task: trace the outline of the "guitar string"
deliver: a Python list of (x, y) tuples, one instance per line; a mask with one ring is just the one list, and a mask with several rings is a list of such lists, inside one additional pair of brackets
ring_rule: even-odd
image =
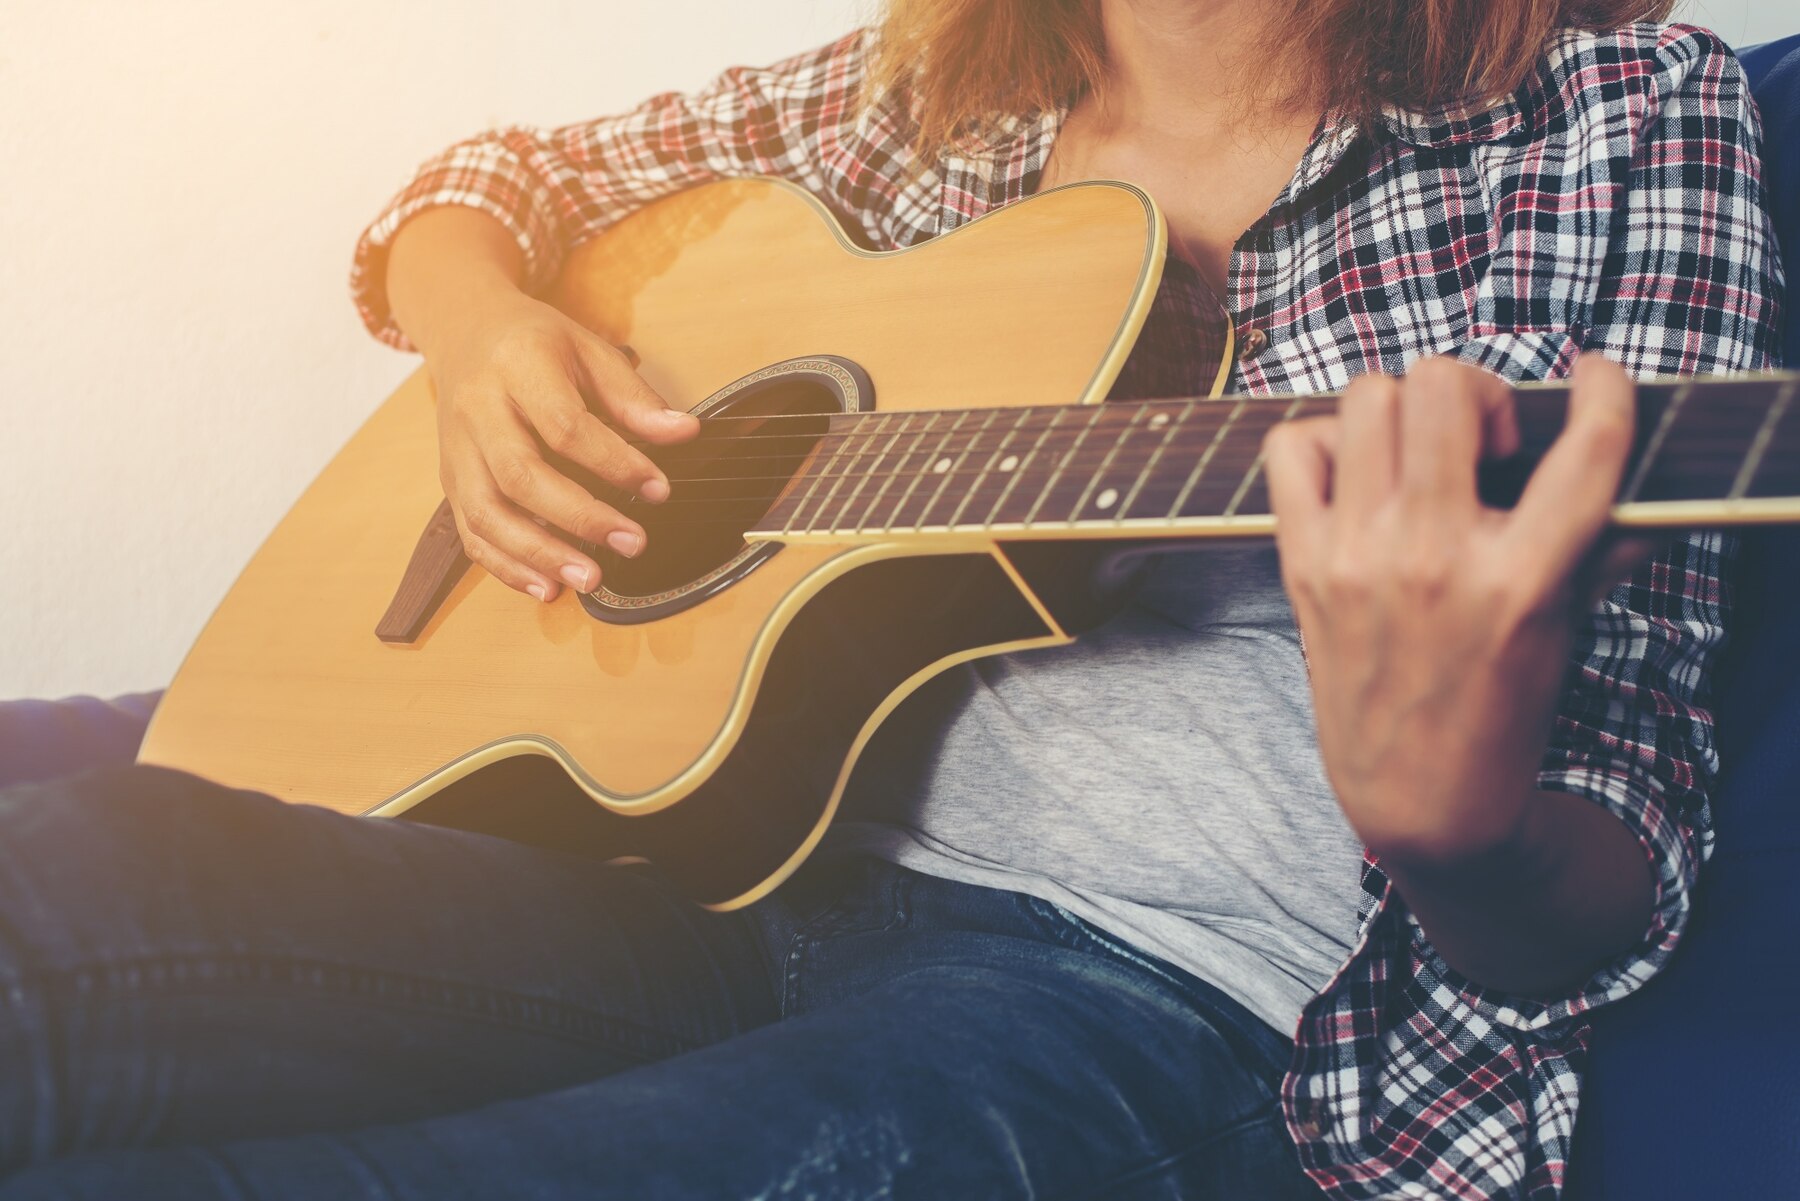
[[(790, 453), (802, 457), (841, 458), (880, 453), (874, 445), (850, 450), (851, 440), (911, 439), (916, 443), (935, 434), (942, 437), (946, 431), (926, 427), (907, 430), (872, 429), (848, 431), (813, 431), (765, 435), (747, 434), (712, 440), (699, 439), (661, 446), (635, 441), (627, 443), (641, 450), (664, 451), (660, 465), (678, 467), (684, 462), (717, 462), (783, 458), (779, 455), (756, 456), (706, 452), (756, 441), (784, 441), (802, 444)], [(1720, 432), (1715, 424), (1711, 429), (1681, 434), (1669, 449), (1688, 457), (1704, 454), (1724, 455), (1749, 444), (1757, 430)], [(1174, 433), (1173, 439), (1210, 438), (1217, 435), (1223, 422), (1189, 421)], [(1791, 429), (1785, 423), (1771, 434), (1771, 447), (1785, 452), (1800, 443), (1800, 414)], [(1097, 421), (1064, 427), (1055, 431), (1059, 440), (1084, 431), (1094, 433), (1131, 424)], [(1549, 446), (1561, 429), (1541, 429), (1527, 422), (1521, 439), (1524, 444)], [(945, 442), (941, 453), (951, 455), (984, 449), (978, 436)], [(1166, 430), (1143, 422), (1144, 441), (1155, 441), (1169, 436)], [(1254, 422), (1240, 422), (1239, 427), (1262, 434), (1280, 421), (1259, 425)], [(1044, 431), (1030, 425), (1019, 425), (1014, 431), (1021, 436)], [(689, 481), (724, 477), (682, 476)], [(901, 451), (905, 454), (917, 449), (916, 445)]]
[[(901, 463), (924, 450), (922, 432), (908, 432), (897, 436), (921, 435), (912, 447), (870, 445), (853, 449), (840, 445), (817, 457), (805, 449), (790, 455), (720, 456), (707, 459), (717, 469), (754, 463), (779, 463), (794, 459), (811, 460), (811, 469), (763, 474), (728, 473), (687, 475), (666, 471), (670, 484), (750, 483), (847, 476), (876, 479), (932, 474), (963, 478), (999, 471), (996, 459), (1003, 458), (998, 447), (984, 447), (976, 443), (936, 447), (918, 463), (878, 471), (860, 470), (860, 463), (895, 456)], [(1751, 437), (1720, 436), (1706, 442), (1694, 437), (1663, 447), (1657, 462), (1662, 469), (1691, 470), (1739, 464), (1751, 445)], [(1165, 456), (1207, 448), (1221, 433), (1220, 425), (1179, 430), (1172, 436), (1158, 430), (1156, 439), (1144, 438), (1145, 444), (1159, 440)], [(1107, 450), (1081, 450), (1064, 467), (1071, 470), (1092, 466), (1107, 457)], [(1552, 440), (1525, 438), (1518, 452), (1528, 458), (1542, 457)], [(973, 454), (980, 460), (943, 472), (933, 472), (933, 464), (960, 454)], [(1261, 452), (1228, 451), (1221, 445), (1222, 463), (1247, 462)], [(1771, 440), (1768, 450), (1779, 458), (1800, 447), (1800, 437), (1791, 448), (1778, 436)], [(1033, 461), (1056, 456), (1058, 443), (1037, 450)], [(1142, 473), (1128, 457), (1117, 474), (1124, 476)], [(1268, 431), (1243, 424), (1244, 435), (1260, 437)], [(1147, 452), (1156, 449), (1148, 444), (1132, 448)]]
[[(944, 477), (942, 485), (989, 476), (996, 470), (997, 447), (983, 456), (979, 438), (971, 435), (967, 445), (956, 446), (943, 439), (938, 458), (974, 456), (975, 461), (948, 472), (932, 472), (926, 463), (907, 464), (930, 435), (943, 432), (935, 429), (938, 418), (968, 413), (968, 409), (927, 411), (838, 414), (798, 414), (733, 417), (726, 415), (702, 419), (706, 426), (715, 428), (724, 423), (757, 423), (760, 427), (779, 422), (804, 422), (810, 427), (802, 433), (742, 434), (718, 440), (725, 448), (753, 440), (784, 440), (806, 444), (801, 458), (812, 459), (812, 470), (786, 472), (778, 475), (752, 476), (736, 473), (721, 475), (669, 475), (671, 483), (712, 484), (792, 481), (801, 478), (828, 479), (856, 475), (865, 482), (934, 474)], [(1072, 439), (1077, 449), (1077, 457), (1057, 456), (1057, 445), (1034, 447), (1031, 462), (1040, 458), (1058, 465), (1053, 471), (1082, 473), (1106, 453), (1080, 454), (1080, 436), (1119, 422), (1121, 446), (1129, 441), (1134, 424), (1151, 435), (1164, 454), (1203, 449), (1220, 438), (1231, 423), (1230, 412), (1213, 401), (1197, 398), (1174, 398), (1093, 406), (1088, 421), (1057, 430), (1059, 440)], [(1738, 465), (1754, 432), (1726, 434), (1710, 432), (1681, 438), (1672, 457), (1664, 446), (1659, 467), (1694, 470), (1726, 463)], [(1010, 428), (1013, 435), (1048, 434), (1051, 422), (1085, 406), (1027, 406)], [(673, 497), (657, 506), (727, 504), (735, 500), (762, 501), (761, 493), (748, 496)], [(1790, 432), (1785, 421), (1772, 432), (1766, 450), (1776, 457), (1767, 466), (1778, 467), (1789, 451)], [(1718, 409), (1718, 399), (1748, 402), (1759, 398), (1729, 394), (1768, 385), (1763, 380), (1724, 383), (1729, 393), (1694, 411), (1704, 413)], [(1138, 420), (1145, 411), (1164, 408), (1180, 412), (1171, 431)], [(1243, 466), (1246, 474), (1255, 466), (1255, 456), (1247, 458), (1233, 450), (1207, 466), (1223, 470)], [(867, 458), (882, 459), (897, 450), (901, 467), (880, 472), (855, 470), (860, 460)], [(786, 456), (721, 455), (705, 456), (712, 464), (747, 464), (753, 461), (782, 461)], [(670, 467), (679, 465), (681, 458), (700, 458), (698, 454), (681, 455), (681, 451), (701, 451), (706, 440), (702, 438), (661, 448), (674, 454)], [(1265, 414), (1278, 406), (1293, 408), (1293, 399), (1246, 398), (1255, 408), (1247, 411)], [(820, 432), (816, 425), (837, 419), (870, 428)], [(1128, 461), (1118, 475), (1122, 481), (1141, 482), (1148, 466), (1132, 471)], [(1548, 407), (1543, 402), (1556, 397), (1538, 392), (1529, 396), (1533, 410)], [(1003, 474), (1000, 478), (1018, 477), (1021, 483), (1032, 478), (1035, 467)], [(1044, 430), (1034, 432), (1032, 419), (1040, 415), (1047, 421)], [(1335, 401), (1336, 396), (1305, 397), (1301, 403)], [(900, 417), (898, 430), (887, 429), (881, 420)], [(1246, 433), (1264, 433), (1251, 422), (1238, 427)], [(904, 428), (907, 423), (923, 416), (925, 423), (914, 429)], [(1541, 445), (1546, 450), (1555, 432), (1546, 431)], [(1532, 449), (1531, 429), (1526, 431), (1524, 451)], [(1541, 414), (1521, 413), (1523, 424), (1530, 425), (1532, 417)], [(673, 524), (683, 519), (670, 515), (660, 524)], [(849, 443), (862, 438), (866, 444), (853, 450)], [(896, 447), (899, 440), (911, 438), (912, 446)], [(1672, 397), (1675, 385), (1658, 386)], [(829, 508), (830, 497), (817, 507), (821, 512)], [(805, 507), (804, 501), (796, 506), (796, 513)], [(1227, 482), (1242, 477), (1225, 475)]]
[[(1035, 404), (1009, 407), (1004, 411), (1019, 411), (1049, 415), (1058, 412), (1114, 413), (1192, 406), (1202, 408), (1246, 402), (1251, 408), (1286, 409), (1297, 400), (1310, 404), (1337, 404), (1343, 396), (1339, 392), (1297, 395), (1250, 394), (1216, 397), (1180, 396), (1111, 401), (1086, 405)], [(891, 417), (952, 418), (972, 410), (946, 405), (937, 408), (914, 410), (868, 410), (847, 412), (748, 414), (739, 415), (729, 412), (698, 418), (705, 426), (738, 423), (811, 422), (869, 422)], [(1772, 402), (1774, 393), (1794, 382), (1784, 377), (1708, 381), (1706, 391), (1719, 393), (1702, 402), (1702, 413), (1728, 404), (1745, 407)], [(1515, 402), (1525, 410), (1564, 409), (1573, 389), (1566, 385), (1536, 387), (1515, 393)], [(1638, 385), (1639, 401), (1664, 401), (1671, 398), (1684, 384), (1657, 382)]]
[[(1103, 451), (1065, 462), (1052, 452), (1014, 471), (997, 474), (991, 461), (939, 473), (920, 465), (884, 471), (833, 471), (764, 476), (715, 476), (710, 483), (787, 482), (802, 478), (876, 480), (938, 476), (943, 484), (1017, 479), (1013, 487), (1019, 496), (1030, 496), (1047, 490), (1053, 478), (1061, 475), (1079, 485), (1084, 476), (1095, 484), (1093, 469), (1106, 458)], [(765, 513), (790, 502), (762, 492), (698, 497), (675, 497), (640, 511), (652, 523), (667, 525), (706, 523), (702, 519), (672, 514), (673, 506), (713, 508), (750, 507), (745, 502), (766, 504)], [(1225, 450), (1207, 465), (1212, 489), (1236, 488), (1258, 464), (1260, 455)], [(1676, 466), (1695, 467), (1698, 460), (1714, 467), (1734, 468), (1742, 461), (1742, 450), (1735, 447), (1728, 453), (1685, 454)], [(1145, 469), (1125, 464), (1114, 476), (1121, 484), (1142, 479)], [(812, 518), (814, 522), (832, 508), (832, 500), (821, 501)], [(854, 503), (853, 499), (839, 504), (840, 519)], [(1180, 464), (1167, 477), (1174, 480), (1184, 474)], [(893, 510), (896, 518), (906, 506), (902, 505)], [(928, 503), (921, 512), (928, 514), (933, 505)], [(1089, 506), (1076, 504), (1073, 513)], [(795, 503), (796, 513), (806, 505)]]
[[(1224, 461), (1220, 473), (1209, 476), (1176, 513), (1161, 509), (1160, 498), (1146, 493), (1116, 510), (1098, 508), (1092, 500), (1072, 504), (1066, 516), (1045, 518), (1034, 524), (1056, 524), (1080, 520), (1161, 519), (1218, 515), (1228, 506), (1218, 502), (1241, 491), (1246, 477), (1257, 464), (1255, 457)], [(745, 516), (753, 521), (792, 508), (794, 515), (809, 507), (789, 497), (785, 499), (755, 495), (702, 498), (677, 498), (634, 511), (648, 526), (665, 528), (733, 524), (743, 528)], [(936, 495), (920, 504), (917, 498), (899, 503), (889, 510), (879, 500), (858, 519), (851, 519), (858, 502), (821, 501), (802, 525), (806, 528), (877, 528), (921, 522), (945, 501)], [(1049, 467), (1021, 480), (1022, 485), (1010, 499), (1012, 508), (1022, 508), (1028, 500), (1043, 496), (1056, 473)], [(1662, 496), (1660, 487), (1649, 489), (1640, 499), (1724, 499), (1728, 481), (1722, 475), (1706, 497), (1696, 498), (1686, 495)], [(1070, 474), (1065, 494), (1079, 495), (1083, 480)], [(1009, 520), (998, 508), (990, 510), (987, 523)], [(718, 510), (731, 516), (707, 517), (701, 514)], [(1194, 498), (1210, 498), (1211, 504), (1193, 505)], [(887, 521), (872, 519), (885, 509)], [(1179, 483), (1180, 471), (1168, 477)], [(973, 528), (985, 522), (965, 522)], [(981, 499), (971, 494), (978, 508)]]

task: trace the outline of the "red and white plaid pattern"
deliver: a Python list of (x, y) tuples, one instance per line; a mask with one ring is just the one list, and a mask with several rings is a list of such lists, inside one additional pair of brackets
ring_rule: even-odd
[[(1422, 355), (1452, 353), (1516, 381), (1563, 376), (1580, 349), (1601, 350), (1639, 376), (1737, 371), (1773, 363), (1780, 275), (1760, 184), (1757, 118), (1738, 64), (1714, 35), (1690, 27), (1641, 25), (1602, 35), (1564, 34), (1520, 93), (1485, 112), (1386, 113), (1371, 136), (1327, 119), (1289, 186), (1239, 243), (1226, 303), (1240, 336), (1259, 328), (1268, 345), (1238, 367), (1237, 390), (1261, 393), (1336, 390), (1366, 371), (1401, 372)], [(1628, 994), (1653, 976), (1677, 945), (1710, 838), (1707, 795), (1717, 767), (1708, 700), (1709, 668), (1724, 635), (1726, 539), (1696, 534), (1646, 566), (1595, 610), (1580, 637), (1539, 785), (1585, 796), (1621, 817), (1640, 838), (1657, 880), (1655, 918), (1638, 945), (1570, 995), (1547, 1002), (1503, 995), (1462, 978), (1437, 955), (1374, 861), (1365, 863), (1359, 944), (1303, 1015), (1283, 1095), (1290, 1129), (1306, 1168), (1332, 1197), (1556, 1197), (1573, 1131), (1589, 1009)], [(694, 96), (662, 95), (625, 115), (548, 131), (509, 128), (460, 143), (425, 165), (358, 243), (352, 286), (367, 325), (382, 341), (404, 347), (382, 297), (385, 249), (404, 220), (433, 205), (473, 205), (506, 223), (524, 251), (529, 286), (547, 283), (565, 251), (658, 197), (720, 176), (777, 175), (808, 188), (878, 249), (912, 246), (1034, 191), (1064, 113), (1014, 118), (994, 137), (921, 163), (907, 150), (910, 126), (903, 97), (858, 106), (870, 34), (860, 33), (766, 70), (734, 69)]]

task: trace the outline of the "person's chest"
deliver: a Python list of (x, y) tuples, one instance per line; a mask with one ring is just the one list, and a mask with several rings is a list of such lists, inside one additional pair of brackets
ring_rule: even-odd
[(1123, 127), (1100, 132), (1079, 106), (1065, 120), (1051, 145), (1039, 189), (1090, 179), (1125, 179), (1150, 193), (1167, 221), (1171, 256), (1188, 263), (1213, 295), (1224, 295), (1228, 289), (1236, 244), (1288, 185), (1317, 131), (1317, 117), (1290, 116), (1258, 128), (1228, 126), (1177, 137), (1155, 129)]

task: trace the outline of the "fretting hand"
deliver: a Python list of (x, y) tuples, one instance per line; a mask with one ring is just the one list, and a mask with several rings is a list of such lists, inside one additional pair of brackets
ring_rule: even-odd
[(1579, 611), (1642, 547), (1621, 545), (1596, 558), (1592, 552), (1605, 527), (1633, 439), (1634, 388), (1618, 365), (1587, 355), (1577, 365), (1566, 428), (1539, 464), (1514, 510), (1491, 510), (1477, 499), (1477, 462), (1516, 451), (1519, 436), (1510, 388), (1487, 373), (1445, 358), (1420, 363), (1404, 380), (1372, 375), (1353, 382), (1335, 416), (1288, 423), (1269, 435), (1266, 462), (1283, 573), (1308, 653), (1320, 747), (1331, 783), (1354, 829), (1379, 855), (1441, 865), (1478, 857), (1522, 838)]

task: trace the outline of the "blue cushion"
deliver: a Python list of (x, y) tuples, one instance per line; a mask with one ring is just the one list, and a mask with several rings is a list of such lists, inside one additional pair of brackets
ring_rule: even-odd
[[(1758, 531), (1746, 538), (1732, 645), (1721, 664), (1716, 712), (1724, 773), (1716, 799), (1717, 842), (1687, 939), (1665, 973), (1630, 1000), (1598, 1013), (1568, 1192), (1569, 1201), (1689, 1201), (1701, 1197), (1800, 1198), (1800, 1038), (1793, 1019), (1800, 1010), (1800, 618), (1800, 529)], [(1778, 233), (1791, 278), (1800, 260), (1786, 257), (1800, 247), (1800, 36), (1742, 53), (1766, 127), (1765, 166)], [(1786, 312), (1788, 362), (1800, 362), (1800, 304)]]
[(96, 766), (129, 763), (135, 756), (160, 693), (142, 693), (105, 700), (92, 697), (76, 697), (58, 701), (23, 700), (0, 703), (0, 787), (16, 783), (48, 779)]

